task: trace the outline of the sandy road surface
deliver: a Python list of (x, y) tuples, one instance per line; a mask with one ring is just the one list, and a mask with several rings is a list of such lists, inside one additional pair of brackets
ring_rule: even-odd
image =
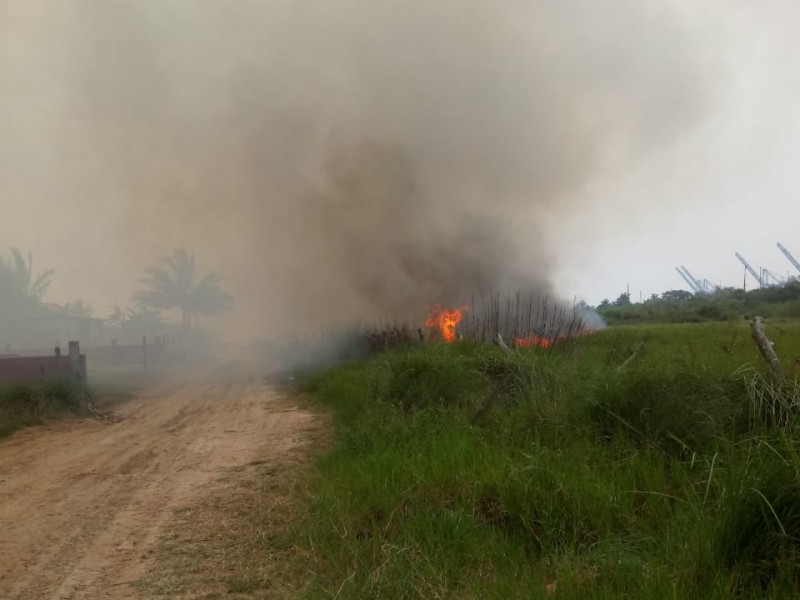
[(232, 382), (176, 384), (149, 391), (116, 409), (125, 419), (117, 424), (90, 420), (61, 422), (25, 430), (0, 443), (0, 600), (137, 598), (137, 591), (128, 584), (140, 576), (146, 566), (147, 550), (154, 545), (175, 508), (191, 500), (203, 485), (219, 476), (225, 469), (257, 460), (277, 460), (302, 440), (302, 429), (312, 416), (291, 406), (281, 395), (262, 383)]

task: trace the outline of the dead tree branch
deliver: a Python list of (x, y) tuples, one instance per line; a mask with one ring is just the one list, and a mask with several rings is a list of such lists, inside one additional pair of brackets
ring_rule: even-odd
[(641, 341), (632, 354), (618, 367), (618, 371), (622, 371), (638, 357), (643, 352), (645, 348), (645, 343)]
[(496, 343), (504, 352), (509, 354), (513, 352), (511, 350), (508, 346), (503, 339), (500, 333), (497, 333)]

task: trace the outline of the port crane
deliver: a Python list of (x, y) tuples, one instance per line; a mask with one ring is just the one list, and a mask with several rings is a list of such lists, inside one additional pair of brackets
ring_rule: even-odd
[(696, 282), (688, 275), (682, 271), (680, 267), (674, 267), (679, 274), (684, 280), (694, 293), (700, 293), (701, 291)]
[(761, 273), (755, 270), (754, 268), (740, 253), (736, 252), (735, 255), (739, 261), (743, 264), (746, 269), (754, 278), (757, 282), (760, 287), (762, 287), (765, 285), (764, 280)]
[(784, 285), (786, 280), (774, 274), (769, 270), (765, 268), (761, 268), (757, 271), (742, 255), (737, 252), (734, 254), (756, 280), (760, 287), (768, 287)]
[(706, 293), (713, 292), (716, 286), (707, 279), (700, 280), (693, 276), (692, 274), (685, 266), (681, 265), (680, 267), (676, 267), (676, 270), (687, 283), (694, 293)]
[(785, 284), (786, 280), (779, 276), (777, 276), (764, 267), (761, 271), (762, 275), (762, 280), (764, 283), (764, 285), (771, 286), (780, 286)]
[(794, 257), (781, 243), (777, 243), (777, 246), (779, 249), (786, 257), (797, 270), (800, 271), (800, 263)]

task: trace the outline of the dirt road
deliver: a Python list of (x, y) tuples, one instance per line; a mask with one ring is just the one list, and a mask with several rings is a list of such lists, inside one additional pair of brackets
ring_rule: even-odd
[(303, 428), (312, 415), (292, 407), (280, 394), (260, 382), (232, 382), (208, 384), (173, 384), (146, 393), (116, 408), (124, 420), (116, 424), (92, 420), (75, 420), (27, 429), (0, 443), (0, 598), (5, 600), (139, 598), (136, 588), (130, 585), (146, 568), (148, 554), (176, 508), (194, 499), (204, 485), (219, 477), (226, 469), (254, 461), (278, 460), (303, 440)]

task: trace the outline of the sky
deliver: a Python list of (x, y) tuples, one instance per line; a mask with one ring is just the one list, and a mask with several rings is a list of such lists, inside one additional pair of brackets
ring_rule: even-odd
[(786, 0), (760, 2), (665, 0), (592, 2), (588, 0), (402, 1), (333, 0), (323, 3), (284, 0), (103, 2), (34, 0), (0, 5), (0, 232), (0, 244), (32, 251), (36, 267), (55, 269), (48, 301), (86, 299), (100, 315), (129, 304), (138, 276), (173, 248), (184, 245), (196, 253), (201, 270), (218, 270), (238, 300), (231, 327), (245, 336), (275, 328), (413, 313), (437, 301), (456, 301), (477, 287), (528, 288), (594, 304), (630, 289), (633, 300), (670, 289), (687, 289), (674, 267), (684, 264), (697, 276), (725, 286), (741, 286), (744, 271), (733, 252), (784, 276), (794, 270), (774, 245), (780, 241), (799, 256), (800, 74), (800, 4)]
[[(673, 268), (684, 264), (696, 277), (707, 278), (716, 285), (741, 287), (745, 269), (733, 254), (737, 251), (755, 266), (767, 268), (784, 277), (798, 274), (776, 247), (777, 241), (800, 256), (800, 179), (797, 175), (800, 155), (800, 41), (792, 29), (800, 15), (798, 3), (773, 1), (762, 3), (728, 3), (718, 12), (723, 18), (702, 24), (725, 70), (717, 103), (704, 123), (631, 172), (623, 173), (617, 181), (605, 182), (603, 188), (586, 192), (601, 200), (592, 210), (577, 216), (564, 236), (574, 241), (561, 257), (558, 288), (567, 294), (573, 293), (593, 303), (617, 297), (629, 284), (633, 301), (669, 289), (689, 289)], [(757, 285), (748, 275), (748, 288)], [(609, 210), (602, 209), (607, 197)]]

